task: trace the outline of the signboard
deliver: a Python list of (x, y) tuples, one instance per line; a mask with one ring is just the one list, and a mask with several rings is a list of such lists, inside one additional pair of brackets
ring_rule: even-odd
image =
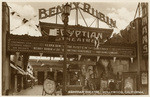
[(108, 81), (106, 80), (101, 79), (100, 84), (102, 90), (107, 90), (108, 85)]
[(148, 72), (146, 71), (141, 71), (141, 84), (143, 85), (147, 85), (148, 83)]
[[(77, 9), (82, 9), (83, 11), (88, 13), (93, 16), (104, 22), (108, 25), (112, 27), (116, 27), (116, 21), (115, 21), (102, 13), (97, 10), (95, 10), (95, 9), (91, 7), (91, 5), (87, 3), (82, 3), (84, 4), (77, 2), (72, 2), (74, 3), (69, 3), (70, 7), (71, 5), (71, 10), (75, 9), (79, 8)], [(62, 13), (63, 9), (63, 6), (65, 5), (58, 5), (58, 6), (50, 8), (48, 9), (50, 10), (43, 9), (45, 8), (39, 9), (39, 19), (44, 19), (48, 17), (50, 17), (56, 15), (60, 13)]]
[(142, 9), (142, 46), (143, 52), (142, 50), (143, 56), (148, 56), (148, 3), (141, 3)]
[(137, 90), (137, 73), (135, 72), (123, 72), (123, 78), (122, 87), (125, 94), (133, 94), (135, 90), (136, 92)]
[(54, 81), (49, 79), (47, 79), (44, 81), (43, 88), (47, 95), (48, 94), (53, 94), (56, 90), (56, 85)]
[(33, 68), (31, 64), (29, 62), (27, 66), (27, 72), (32, 75), (33, 75)]
[[(92, 28), (80, 26), (68, 26), (68, 31), (66, 32), (68, 36), (67, 38), (67, 42), (72, 43), (88, 44), (94, 44), (97, 40), (99, 44), (103, 44), (106, 39), (107, 41), (108, 37), (109, 39), (111, 35), (113, 30), (111, 29), (106, 29), (96, 28)], [(58, 24), (48, 23), (40, 22), (41, 31), (44, 37), (44, 35), (50, 36), (54, 36), (56, 37), (54, 41), (63, 41), (64, 39), (63, 35), (64, 33), (63, 29), (64, 25)]]
[[(34, 38), (30, 38), (33, 40), (25, 39), (17, 39), (13, 37), (13, 39), (9, 38), (8, 37), (7, 50), (10, 52), (20, 52), (33, 53), (37, 53), (42, 52), (40, 53), (55, 54), (63, 54), (64, 50), (64, 46), (63, 43), (43, 41), (35, 41)], [(131, 47), (108, 46), (103, 45), (100, 47), (96, 49), (93, 45), (89, 45), (73, 44), (68, 44), (67, 47), (67, 54), (82, 55), (99, 56), (107, 56), (124, 57), (135, 57), (136, 55), (136, 53), (135, 48)]]

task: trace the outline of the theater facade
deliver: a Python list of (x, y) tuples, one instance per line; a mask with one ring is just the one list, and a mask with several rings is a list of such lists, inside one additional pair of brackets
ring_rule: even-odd
[[(67, 69), (65, 70), (68, 74), (63, 75), (64, 70), (63, 67), (63, 60), (57, 61), (47, 61), (47, 65), (42, 67), (37, 65), (34, 60), (29, 60), (29, 56), (40, 56), (40, 52), (42, 56), (53, 57), (63, 57), (64, 53), (64, 38), (63, 25), (59, 24), (40, 22), (40, 26), (42, 35), (41, 37), (34, 37), (26, 35), (13, 35), (9, 33), (9, 26), (7, 23), (7, 19), (4, 19), (3, 24), (3, 37), (5, 37), (3, 40), (3, 51), (7, 52), (2, 55), (6, 57), (8, 63), (3, 64), (3, 86), (4, 90), (3, 93), (8, 89), (13, 89), (13, 83), (4, 80), (10, 79), (12, 75), (10, 75), (13, 71), (12, 67), (10, 67), (10, 55), (14, 55), (19, 54), (22, 58), (23, 63), (21, 68), (25, 71), (29, 61), (33, 68), (33, 73), (29, 74), (32, 79), (38, 79), (38, 73), (43, 75), (43, 79), (39, 78), (40, 82), (36, 84), (42, 84), (43, 80), (49, 75), (59, 86), (59, 91), (61, 91), (63, 87), (62, 82), (64, 81), (60, 78), (65, 75), (67, 79), (66, 86), (67, 95), (127, 95), (148, 95), (148, 60), (148, 43), (146, 40), (146, 36), (148, 39), (148, 15), (144, 13), (143, 17), (135, 18), (130, 24), (130, 30), (126, 28), (120, 32), (121, 36), (118, 34), (112, 36), (113, 29), (98, 28), (86, 27), (79, 25), (69, 25), (67, 32)], [(79, 8), (95, 17), (99, 18), (102, 21), (113, 27), (116, 27), (115, 21), (107, 17), (100, 12), (94, 10), (89, 4), (85, 3), (83, 5), (79, 3), (72, 3), (72, 10), (78, 7)], [(47, 14), (45, 9), (39, 9), (41, 19), (61, 13), (61, 6), (56, 6), (58, 12), (52, 11), (56, 8), (49, 8), (49, 14)], [(25, 87), (26, 85), (25, 79), (27, 79), (26, 74), (22, 73), (20, 79), (22, 78), (22, 87)], [(147, 8), (147, 3), (143, 3), (142, 8)], [(7, 86), (8, 82), (11, 86)], [(53, 70), (49, 70), (50, 67)], [(5, 8), (7, 6), (2, 6)], [(4, 13), (6, 11), (4, 8)], [(14, 63), (15, 67), (17, 65)]]

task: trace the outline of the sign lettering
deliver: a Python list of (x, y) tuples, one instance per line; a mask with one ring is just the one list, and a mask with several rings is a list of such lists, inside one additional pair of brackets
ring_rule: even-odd
[(148, 55), (148, 3), (141, 3), (142, 9), (142, 45), (143, 51), (143, 55), (146, 56)]
[[(86, 44), (84, 43), (93, 44), (93, 46), (96, 40), (98, 42), (96, 43), (102, 44), (104, 43), (104, 39), (105, 40), (111, 36), (113, 30), (111, 29), (106, 29), (96, 28), (92, 28), (80, 26), (68, 26), (68, 28), (67, 32), (64, 33), (67, 33), (68, 36), (67, 39), (69, 43), (80, 43), (84, 44), (82, 43)], [(64, 40), (64, 36), (63, 38), (64, 34), (63, 25), (59, 24), (55, 24), (49, 23), (40, 22), (40, 24), (41, 30), (43, 34), (46, 33), (48, 33), (45, 35), (54, 36), (56, 37), (55, 41), (60, 41)]]
[[(31, 53), (29, 52), (35, 53), (39, 53), (39, 52), (43, 53), (52, 54), (63, 54), (64, 50), (64, 45), (63, 43), (53, 42), (45, 41), (45, 42), (29, 40), (28, 38), (28, 40), (22, 39), (16, 39), (8, 38), (7, 49), (10, 52), (24, 52)], [(107, 56), (124, 57), (133, 57), (137, 56), (135, 54), (135, 48), (129, 47), (124, 47), (104, 46), (104, 45), (97, 49), (92, 45), (88, 45), (72, 44), (68, 44), (67, 47), (67, 54), (75, 54), (79, 55), (77, 54), (84, 55), (93, 55), (100, 56), (98, 55)], [(27, 44), (29, 45), (24, 45)], [(18, 42), (19, 41), (21, 42)]]
[[(116, 21), (113, 20), (107, 16), (106, 17), (103, 13), (99, 12), (93, 8), (92, 8), (90, 4), (86, 3), (80, 4), (82, 3), (76, 2), (72, 2), (74, 3), (70, 3), (71, 9), (71, 10), (79, 8), (83, 10), (83, 11), (88, 13), (93, 16), (99, 19), (107, 24), (112, 27), (116, 27)], [(45, 18), (53, 16), (63, 12), (63, 6), (65, 5), (58, 5), (58, 6), (50, 8), (49, 8), (48, 12), (47, 10), (42, 8), (43, 9), (39, 9), (39, 19), (45, 19)]]

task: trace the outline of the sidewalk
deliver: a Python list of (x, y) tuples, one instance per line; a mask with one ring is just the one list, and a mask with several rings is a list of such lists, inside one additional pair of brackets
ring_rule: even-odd
[(15, 93), (14, 92), (12, 96), (20, 96), (18, 95), (22, 96), (26, 96), (24, 95), (28, 96), (26, 95), (31, 96), (42, 96), (43, 85), (36, 85), (34, 86), (32, 87), (34, 88), (29, 88), (21, 90), (20, 92)]
[[(11, 94), (10, 96), (43, 96), (42, 93), (43, 89), (43, 85), (37, 85), (33, 86), (33, 88), (30, 88), (24, 89), (19, 92)], [(57, 90), (56, 95), (60, 95), (59, 96), (63, 94), (59, 91), (58, 92)], [(48, 94), (47, 95), (48, 97)], [(54, 95), (53, 94), (53, 96), (54, 96)]]

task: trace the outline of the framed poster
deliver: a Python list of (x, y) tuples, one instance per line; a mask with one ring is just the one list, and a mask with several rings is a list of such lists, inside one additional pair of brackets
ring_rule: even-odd
[(100, 89), (103, 90), (107, 90), (108, 86), (108, 80), (105, 80), (101, 79), (100, 85)]
[(147, 85), (148, 83), (148, 71), (141, 71), (140, 75), (141, 79), (141, 85)]
[(135, 72), (123, 72), (123, 76), (122, 74), (123, 78), (122, 76), (123, 80), (122, 85), (122, 89), (124, 92), (125, 93), (131, 93), (132, 91), (136, 91), (137, 90), (136, 85), (137, 87), (137, 73)]
[(49, 79), (45, 79), (43, 86), (43, 89), (46, 94), (50, 94), (50, 95), (54, 93), (56, 89), (56, 85), (54, 81)]

